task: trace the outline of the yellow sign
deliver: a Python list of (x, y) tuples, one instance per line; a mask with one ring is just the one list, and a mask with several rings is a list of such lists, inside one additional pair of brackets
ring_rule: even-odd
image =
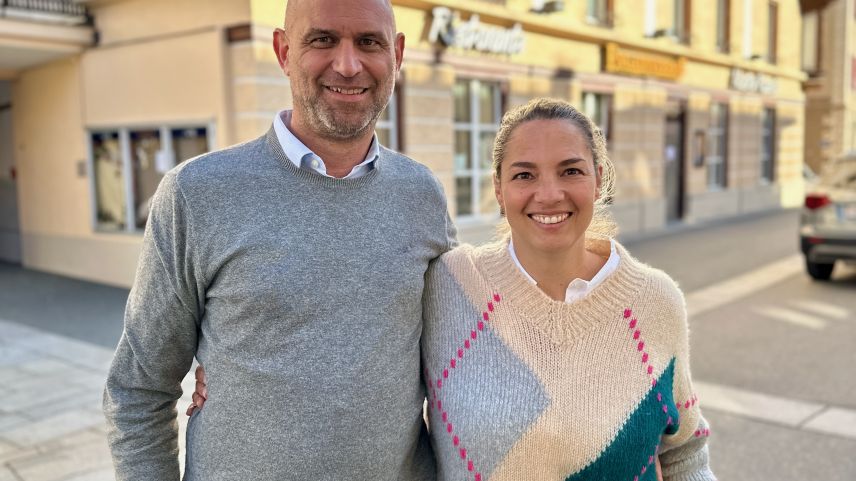
[(613, 73), (660, 78), (670, 80), (678, 80), (683, 73), (685, 58), (623, 49), (614, 43), (607, 43), (606, 48), (605, 71)]

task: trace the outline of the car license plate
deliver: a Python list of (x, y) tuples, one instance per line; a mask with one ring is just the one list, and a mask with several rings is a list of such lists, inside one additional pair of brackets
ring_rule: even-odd
[(839, 211), (839, 218), (843, 221), (856, 222), (856, 204), (846, 204), (840, 206)]

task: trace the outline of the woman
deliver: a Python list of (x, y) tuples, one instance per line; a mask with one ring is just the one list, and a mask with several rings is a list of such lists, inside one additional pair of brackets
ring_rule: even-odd
[(714, 480), (707, 463), (707, 425), (700, 414), (690, 380), (686, 317), (682, 294), (668, 276), (633, 259), (610, 235), (612, 229), (602, 202), (611, 192), (612, 172), (603, 137), (590, 120), (564, 101), (538, 99), (505, 114), (494, 147), (495, 194), (511, 230), (500, 242), (481, 247), (462, 246), (441, 257), (429, 271), (424, 299), (423, 366), (428, 393), (430, 426), (440, 480), (654, 480), (658, 453), (666, 480)]
[[(440, 480), (577, 480), (644, 481), (657, 479), (658, 457), (666, 480), (698, 481), (715, 479), (708, 466), (706, 440), (710, 430), (700, 414), (690, 378), (686, 316), (683, 295), (668, 276), (633, 259), (611, 236), (614, 229), (603, 204), (612, 188), (612, 170), (602, 135), (592, 121), (562, 100), (537, 99), (504, 115), (494, 148), (495, 194), (510, 229), (498, 242), (478, 248), (464, 245), (442, 256), (429, 268), (424, 299), (423, 366), (428, 398), (428, 417)], [(197, 384), (196, 405), (204, 402), (204, 384)]]

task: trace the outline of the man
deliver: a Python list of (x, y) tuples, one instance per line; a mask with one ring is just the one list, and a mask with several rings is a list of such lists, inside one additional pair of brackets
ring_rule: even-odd
[(188, 422), (186, 480), (416, 480), (433, 478), (433, 462), (423, 425), (419, 356), (423, 277), (429, 262), (451, 247), (455, 236), (440, 186), (425, 167), (377, 145), (374, 123), (391, 95), (403, 55), (404, 35), (397, 34), (389, 0), (290, 0), (287, 6), (285, 28), (274, 34), (274, 46), (283, 70), (290, 78), (295, 110), (279, 113), (270, 131), (259, 139), (190, 160), (167, 174), (155, 196), (135, 282), (126, 309), (125, 326), (105, 389), (104, 406), (118, 480), (179, 480), (175, 403), (181, 394), (180, 382), (196, 356), (205, 367), (211, 400)]

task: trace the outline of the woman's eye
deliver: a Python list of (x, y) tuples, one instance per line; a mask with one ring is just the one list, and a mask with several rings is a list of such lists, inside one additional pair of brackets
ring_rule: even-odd
[(583, 171), (577, 168), (570, 168), (565, 170), (565, 174), (568, 175), (578, 175), (583, 174)]
[(531, 174), (527, 172), (522, 172), (515, 174), (512, 178), (512, 180), (518, 179), (527, 180), (532, 178)]

